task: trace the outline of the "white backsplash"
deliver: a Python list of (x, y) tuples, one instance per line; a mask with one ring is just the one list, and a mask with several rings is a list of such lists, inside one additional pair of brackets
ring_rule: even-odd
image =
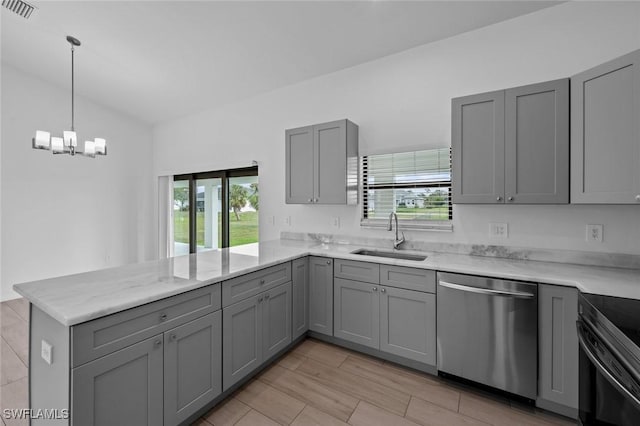
[[(629, 254), (601, 253), (572, 250), (527, 248), (496, 245), (470, 244), (431, 242), (415, 240), (411, 240), (404, 243), (401, 249), (428, 252), (449, 253), (520, 260), (528, 260), (608, 267), (635, 269), (640, 269), (640, 256)], [(309, 241), (317, 241), (321, 243), (360, 245), (365, 246), (393, 249), (393, 238), (376, 238), (370, 237), (314, 233), (290, 232), (283, 231), (280, 235), (281, 239)]]

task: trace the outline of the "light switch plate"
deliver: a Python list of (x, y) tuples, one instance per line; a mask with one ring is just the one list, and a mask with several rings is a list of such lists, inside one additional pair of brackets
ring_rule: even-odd
[(586, 242), (603, 242), (603, 224), (588, 224), (586, 228)]
[(41, 356), (44, 361), (51, 366), (52, 362), (52, 356), (53, 346), (45, 340), (41, 340)]
[(340, 228), (340, 217), (338, 216), (333, 216), (331, 220), (331, 225), (335, 228)]
[(284, 224), (288, 226), (291, 226), (291, 216), (285, 216), (284, 220)]
[(506, 223), (490, 223), (490, 236), (494, 238), (508, 238), (508, 224)]

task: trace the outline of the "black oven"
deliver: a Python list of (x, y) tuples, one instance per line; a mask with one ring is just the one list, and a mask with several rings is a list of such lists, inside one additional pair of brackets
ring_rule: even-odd
[(579, 360), (579, 422), (583, 425), (599, 425), (636, 426), (640, 425), (640, 300), (581, 294), (579, 300), (579, 319), (577, 326), (580, 347)]

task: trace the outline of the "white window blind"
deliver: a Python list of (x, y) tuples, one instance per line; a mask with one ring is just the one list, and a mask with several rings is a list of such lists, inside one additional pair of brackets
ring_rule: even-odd
[(361, 225), (375, 227), (386, 226), (391, 212), (396, 212), (402, 227), (406, 229), (439, 229), (448, 230), (452, 229), (451, 182), (451, 167), (450, 148), (435, 149), (398, 153), (362, 156), (363, 207)]

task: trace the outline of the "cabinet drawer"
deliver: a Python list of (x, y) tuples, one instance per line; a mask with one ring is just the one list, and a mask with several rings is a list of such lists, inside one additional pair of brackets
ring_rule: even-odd
[(436, 292), (436, 275), (435, 271), (408, 267), (403, 267), (384, 264), (380, 266), (380, 284), (395, 287), (412, 290), (434, 293)]
[(353, 280), (377, 284), (379, 283), (379, 275), (380, 265), (373, 263), (336, 259), (334, 263), (334, 277)]
[(221, 308), (221, 284), (215, 284), (141, 306), (91, 321), (72, 327), (72, 365), (75, 367), (113, 352), (211, 312)]
[(291, 263), (287, 262), (282, 264), (270, 267), (229, 280), (223, 282), (222, 287), (222, 305), (225, 307), (250, 297), (260, 292), (264, 291), (291, 280)]

